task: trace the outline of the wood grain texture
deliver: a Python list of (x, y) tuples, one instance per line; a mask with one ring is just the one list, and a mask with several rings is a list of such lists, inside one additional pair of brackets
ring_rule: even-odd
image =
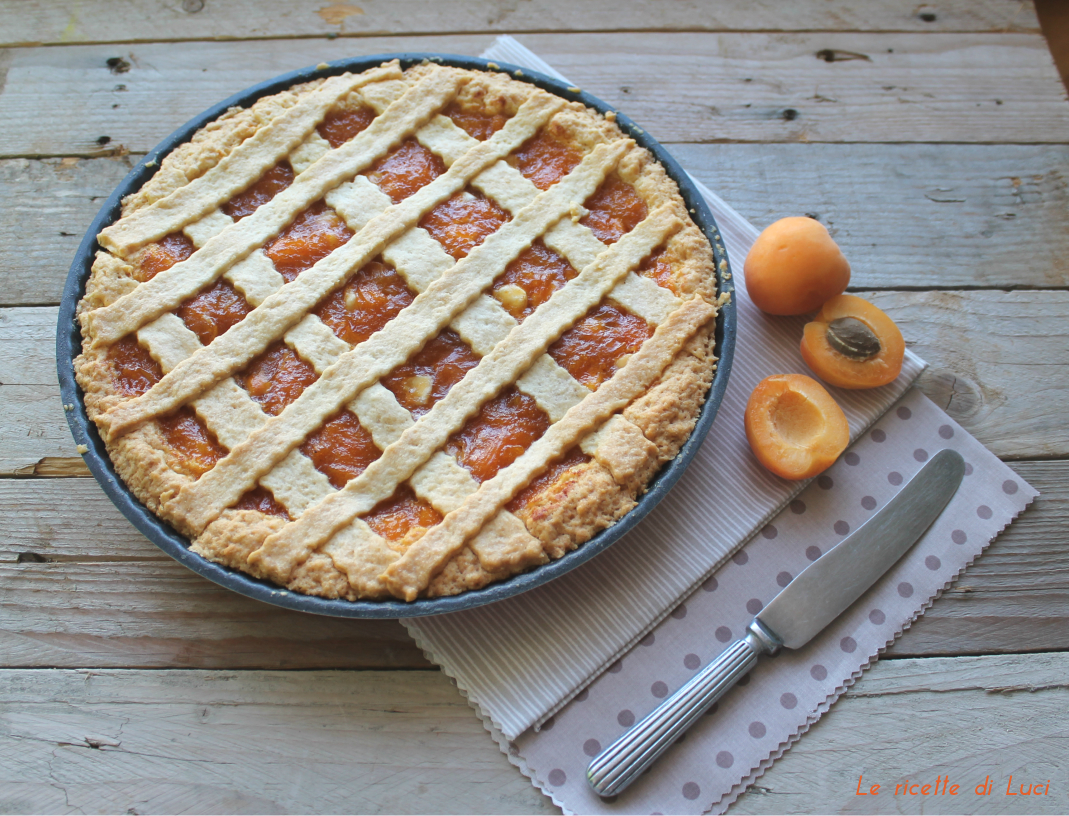
[[(1069, 287), (1069, 190), (1066, 183), (1069, 146), (987, 145), (743, 145), (677, 145), (670, 148), (681, 164), (760, 228), (785, 215), (811, 213), (825, 223), (852, 263), (854, 289), (985, 287)], [(129, 170), (129, 159), (0, 160), (0, 264), (6, 284), (0, 291), (1, 305), (58, 303), (76, 246), (104, 200)], [(27, 243), (27, 233), (41, 238)], [(739, 268), (743, 259), (730, 259)]]
[(998, 456), (1005, 459), (1064, 456), (1069, 452), (1069, 424), (1061, 413), (1069, 387), (1069, 291), (884, 292), (864, 292), (859, 293), (889, 314), (902, 331), (908, 347), (930, 363), (918, 382), (923, 391)]
[(128, 172), (133, 163), (126, 157), (88, 161), (75, 159), (31, 160), (20, 159), (0, 161), (0, 267), (3, 271), (3, 286), (0, 290), (0, 305), (55, 304), (59, 302), (69, 267), (85, 232), (106, 199)]
[(58, 308), (50, 306), (0, 309), (0, 438), (0, 476), (35, 475), (39, 465), (47, 474), (57, 460), (78, 457), (78, 452), (66, 420), (60, 399), (55, 360), (55, 336)]
[(430, 666), (400, 625), (392, 621), (355, 621), (317, 617), (268, 606), (212, 584), (166, 557), (123, 518), (95, 481), (90, 479), (36, 480), (0, 480), (0, 576), (0, 650), (5, 665), (273, 668), (426, 668)]
[[(92, 480), (8, 480), (0, 480), (0, 649), (7, 665), (76, 667), (325, 668), (428, 667), (399, 624), (381, 621), (340, 621), (278, 610), (239, 596), (198, 577), (162, 554), (129, 524)], [(895, 655), (966, 654), (982, 651), (1003, 652), (1069, 648), (1069, 462), (1019, 462), (1019, 474), (1041, 491), (1041, 496), (942, 599), (891, 649)]]
[[(851, 263), (853, 289), (1068, 287), (1069, 283), (1069, 146), (951, 145), (671, 145), (675, 159), (760, 229), (784, 216), (810, 214), (825, 224)], [(734, 267), (741, 268), (743, 258), (731, 258)]]
[[(1062, 142), (1069, 124), (1065, 92), (1041, 34), (880, 34), (823, 32), (788, 34), (752, 33), (532, 34), (522, 41), (586, 90), (619, 107), (664, 142), (832, 142)], [(0, 101), (0, 157), (93, 156), (125, 150), (143, 153), (211, 102), (283, 72), (344, 57), (407, 50), (478, 54), (493, 41), (490, 35), (451, 36), (167, 44), (12, 49)], [(107, 60), (123, 59), (131, 68), (117, 75)]]
[[(502, 756), (454, 688), (438, 672), (244, 672), (8, 669), (0, 671), (0, 787), (7, 812), (248, 812), (547, 813), (556, 811)], [(879, 773), (884, 784), (949, 774), (968, 786), (960, 797), (926, 798), (923, 812), (1063, 812), (1069, 804), (1060, 758), (1069, 739), (1069, 655), (1057, 654), (881, 661), (732, 809), (734, 813), (811, 812), (816, 802), (823, 812), (918, 812), (921, 804), (887, 796), (872, 798), (861, 808), (853, 797), (858, 773)], [(1009, 772), (1019, 779), (1052, 779), (1051, 796), (1021, 809), (1002, 796), (980, 801), (970, 790), (989, 773), (1004, 784)], [(1037, 719), (1027, 722), (1019, 715), (1024, 700)], [(879, 768), (865, 764), (879, 745)]]
[(989, 547), (943, 596), (887, 651), (889, 656), (925, 656), (1069, 649), (1069, 461), (1014, 462), (1013, 469), (1041, 494)]
[(278, 0), (214, 2), (162, 2), (158, 0), (109, 0), (84, 7), (20, 0), (0, 1), (0, 18), (6, 18), (1, 44), (62, 44), (100, 42), (264, 38), (268, 37), (363, 36), (389, 33), (581, 31), (636, 29), (644, 31), (823, 30), (890, 31), (966, 31), (973, 32), (1038, 31), (1039, 25), (1033, 4), (1014, 0), (945, 0), (930, 7), (907, 0), (841, 0), (804, 4), (760, 0), (743, 3), (711, 3), (695, 0), (667, 3), (644, 0), (609, 5), (588, 0), (544, 0), (538, 3), (511, 3), (500, 0), (440, 0), (430, 3), (413, 0), (364, 0), (359, 4), (295, 4)]
[[(1069, 808), (1069, 780), (1064, 761), (1069, 740), (1069, 654), (880, 661), (728, 811), (732, 814), (801, 813), (1059, 813)], [(958, 796), (894, 796), (895, 784), (933, 783), (939, 775), (961, 785)], [(1050, 780), (1050, 795), (1040, 797), (1005, 796), (1010, 775), (1016, 785)], [(883, 786), (876, 797), (856, 796), (859, 775), (867, 782)], [(974, 789), (989, 776), (993, 779), (993, 795), (978, 797)]]
[(382, 672), (14, 671), (0, 671), (0, 808), (9, 813), (133, 812), (140, 813), (551, 813), (557, 811), (508, 763), (454, 687), (438, 672)]

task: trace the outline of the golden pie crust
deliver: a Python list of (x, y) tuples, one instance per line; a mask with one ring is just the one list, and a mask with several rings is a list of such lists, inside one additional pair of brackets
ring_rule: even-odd
[[(608, 117), (505, 75), (426, 64), (401, 71), (396, 61), (365, 72), (309, 82), (227, 113), (167, 157), (151, 180), (123, 202), (122, 217), (98, 236), (101, 246), (78, 311), (84, 340), (75, 368), (90, 417), (97, 423), (119, 476), (146, 506), (189, 538), (199, 555), (305, 594), (350, 599), (441, 597), (481, 587), (562, 556), (629, 512), (651, 478), (690, 436), (715, 370), (716, 271), (709, 242), (690, 218), (676, 185), (649, 153), (633, 144)], [(510, 388), (548, 417), (524, 451), (478, 479), (451, 454), (474, 413)], [(319, 305), (373, 261), (394, 268), (414, 295), (386, 325), (352, 346), (317, 318)], [(409, 412), (382, 383), (444, 330), (458, 334), (479, 360), (425, 411)], [(307, 440), (342, 409), (351, 412), (380, 452), (361, 472), (334, 485), (306, 456)], [(644, 324), (648, 338), (585, 383), (575, 326), (601, 308)], [(325, 209), (342, 235), (329, 253), (291, 279), (281, 276), (264, 250), (302, 213)], [(494, 281), (535, 242), (566, 260), (575, 272), (540, 306), (517, 313), (526, 296)], [(292, 402), (267, 413), (247, 392), (249, 362), (273, 349), (300, 357), (311, 381)], [(502, 223), (458, 255), (443, 251), (438, 213), (457, 197), (483, 197), (504, 214)], [(235, 321), (203, 346), (182, 306), (220, 281), (244, 299)], [(377, 173), (387, 155), (410, 143), (441, 165), (433, 180), (395, 196)], [(165, 375), (134, 397), (109, 355), (135, 339)], [(382, 537), (372, 518), (400, 490), (431, 509), (400, 538)], [(281, 162), (293, 167), (289, 186), (237, 221), (225, 214), (230, 204)], [(325, 118), (370, 111), (367, 126), (342, 144), (320, 135)], [(150, 276), (153, 248), (173, 235), (190, 244), (190, 256)], [(612, 234), (614, 189), (642, 212), (622, 235)], [(174, 444), (183, 421), (205, 429), (204, 451)], [(567, 153), (574, 161), (562, 170), (553, 163)], [(560, 151), (539, 154), (535, 139)]]

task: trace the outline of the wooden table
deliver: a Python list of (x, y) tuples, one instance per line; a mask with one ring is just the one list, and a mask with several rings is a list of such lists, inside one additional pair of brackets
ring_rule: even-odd
[[(57, 303), (72, 255), (94, 213), (134, 160), (189, 117), (236, 90), (290, 69), (352, 55), (418, 50), (479, 54), (498, 33), (513, 33), (575, 81), (649, 127), (693, 173), (761, 227), (787, 214), (809, 213), (827, 225), (854, 266), (853, 289), (893, 315), (912, 348), (931, 363), (921, 388), (1043, 493), (1041, 497), (834, 708), (733, 808), (733, 812), (928, 811), (1066, 812), (1069, 807), (1069, 220), (1069, 107), (1030, 3), (1007, 0), (814, 0), (808, 3), (566, 0), (363, 0), (357, 5), (261, 0), (109, 0), (93, 3), (0, 0), (0, 473), (0, 812), (550, 812), (554, 808), (504, 759), (446, 677), (426, 662), (398, 623), (319, 619), (263, 606), (214, 586), (164, 557), (118, 514), (79, 460), (61, 410), (53, 356)], [(969, 791), (983, 779), (1051, 782), (1046, 797), (859, 798), (856, 782), (930, 781), (947, 773)]]

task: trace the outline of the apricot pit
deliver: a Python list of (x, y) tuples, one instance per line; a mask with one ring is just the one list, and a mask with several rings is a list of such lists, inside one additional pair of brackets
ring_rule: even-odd
[(901, 371), (905, 348), (902, 334), (891, 318), (871, 303), (853, 295), (841, 295), (828, 301), (810, 323), (805, 326), (801, 346), (801, 353), (809, 367), (825, 382), (841, 388), (856, 389), (877, 387), (893, 381)]
[(776, 475), (793, 480), (812, 478), (829, 467), (845, 449), (849, 441), (849, 427), (843, 411), (821, 384), (804, 374), (773, 375), (761, 381), (751, 395), (745, 413), (745, 429), (751, 448), (761, 464)]

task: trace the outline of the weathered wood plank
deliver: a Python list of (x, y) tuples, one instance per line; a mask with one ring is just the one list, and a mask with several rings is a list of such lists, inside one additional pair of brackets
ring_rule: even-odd
[[(1064, 177), (1069, 169), (1069, 146), (943, 145), (678, 145), (670, 146), (676, 159), (760, 229), (784, 216), (810, 213), (827, 226), (851, 262), (853, 288), (1058, 287), (1069, 286), (1069, 195)], [(731, 258), (737, 268), (744, 259)]]
[[(273, 609), (215, 586), (167, 559), (124, 519), (93, 480), (0, 480), (0, 651), (7, 665), (29, 666), (334, 668), (425, 667), (426, 663), (398, 623), (326, 620)], [(1016, 469), (1043, 494), (970, 570), (893, 648), (893, 655), (913, 655), (1069, 649), (1069, 462), (1019, 462)]]
[(945, 0), (933, 6), (918, 5), (911, 0), (834, 0), (817, 4), (782, 4), (765, 0), (740, 4), (714, 4), (687, 0), (665, 4), (648, 0), (610, 5), (600, 2), (560, 0), (516, 4), (490, 0), (440, 0), (430, 3), (407, 0), (365, 0), (361, 4), (303, 5), (275, 0), (205, 3), (200, 0), (169, 4), (156, 0), (110, 0), (88, 8), (22, 0), (0, 1), (0, 19), (5, 19), (0, 44), (60, 44), (100, 42), (263, 38), (267, 37), (358, 36), (411, 33), (634, 30), (651, 31), (692, 30), (711, 31), (770, 30), (921, 31), (1038, 31), (1039, 25), (1033, 4), (1014, 0)]
[(36, 480), (0, 480), (0, 650), (5, 665), (184, 667), (215, 668), (425, 668), (429, 665), (401, 626), (392, 621), (355, 621), (316, 617), (272, 607), (243, 597), (199, 577), (160, 552), (125, 520), (99, 487), (90, 478), (42, 481)]
[(53, 306), (0, 309), (0, 384), (30, 386), (53, 385), (57, 383), (55, 344), (58, 309)]
[(888, 651), (889, 656), (929, 656), (1041, 650), (1069, 650), (1069, 462), (1063, 461), (1014, 462), (1013, 468), (1041, 493), (1031, 506), (993, 542), (987, 550), (943, 596)]
[(62, 458), (78, 457), (78, 453), (62, 409), (55, 363), (55, 336), (58, 308), (50, 306), (0, 309), (0, 438), (0, 476), (33, 473), (38, 464)]
[[(787, 214), (813, 213), (827, 225), (852, 263), (854, 288), (1069, 287), (1069, 196), (1064, 179), (1069, 167), (1069, 146), (985, 145), (677, 145), (671, 149), (682, 164), (759, 227)], [(102, 201), (128, 172), (128, 159), (0, 160), (0, 263), (5, 279), (0, 305), (57, 303), (75, 249)]]
[(859, 292), (885, 311), (899, 324), (908, 346), (931, 364), (918, 383), (922, 390), (998, 456), (1008, 459), (1063, 456), (1069, 451), (1069, 424), (1061, 413), (1069, 387), (1069, 333), (1069, 291), (970, 292)]
[[(0, 712), (6, 728), (0, 739), (0, 772), (7, 810), (17, 812), (123, 811), (218, 812), (222, 801), (227, 812), (555, 812), (498, 751), (464, 701), (439, 672), (271, 672), (0, 670)], [(886, 785), (949, 774), (963, 784), (960, 796), (907, 801), (884, 795), (866, 801), (860, 812), (1061, 812), (1069, 805), (1064, 784), (1051, 784), (1051, 796), (1028, 801), (1026, 809), (999, 795), (981, 801), (971, 790), (989, 773), (1004, 786), (1009, 772), (1019, 779), (1062, 778), (1058, 760), (1069, 737), (1065, 713), (1069, 698), (1069, 654), (885, 661), (877, 664), (733, 809), (733, 813), (811, 812), (816, 801), (822, 810), (859, 810), (854, 792), (858, 773)], [(1031, 718), (1022, 717), (1019, 693), (1027, 693)]]
[(88, 161), (75, 159), (37, 161), (20, 159), (0, 161), (0, 267), (3, 271), (4, 284), (0, 292), (0, 304), (6, 305), (58, 303), (70, 264), (86, 230), (105, 200), (128, 172), (133, 163), (127, 157)]
[(80, 563), (13, 563), (6, 558), (0, 565), (0, 651), (5, 665), (21, 666), (314, 669), (423, 668), (431, 667), (402, 627), (394, 621), (362, 621), (317, 617), (268, 606), (212, 584), (169, 559), (127, 526), (128, 530), (117, 530), (121, 548), (137, 535), (141, 562), (111, 561), (105, 556), (84, 556)]
[[(1065, 92), (1041, 34), (851, 34), (831, 32), (788, 34), (746, 33), (729, 34), (677, 33), (527, 35), (523, 41), (585, 89), (619, 106), (663, 141), (850, 142), (1063, 142), (1069, 121)], [(477, 54), (493, 41), (489, 35), (454, 36), (166, 44), (12, 49), (0, 103), (0, 156), (96, 155), (115, 150), (145, 151), (209, 103), (283, 71), (349, 56), (395, 51), (430, 50)], [(119, 57), (131, 65), (128, 71), (117, 75), (106, 61)], [(848, 52), (861, 58), (837, 59)]]
[[(1069, 807), (1064, 758), (1069, 739), (1069, 684), (1066, 680), (1069, 654), (880, 661), (851, 690), (728, 811), (732, 814), (838, 812), (865, 813), (1058, 813)], [(960, 785), (958, 796), (894, 796), (895, 784), (934, 783), (938, 775)], [(1049, 796), (1005, 796), (1011, 775), (1014, 787), (1050, 780)], [(860, 775), (867, 785), (881, 784), (878, 795), (861, 798), (856, 792)], [(977, 796), (974, 789), (989, 776), (993, 779), (991, 796)]]
[(442, 674), (435, 672), (275, 672), (1, 671), (0, 676), (0, 714), (5, 726), (0, 742), (0, 797), (6, 812), (359, 813), (551, 813), (556, 811), (510, 763), (488, 736), (476, 716)]
[(63, 412), (58, 385), (20, 385), (3, 383), (0, 387), (0, 477), (13, 475), (28, 467), (33, 468), (43, 460), (51, 458), (71, 458), (79, 456)]

